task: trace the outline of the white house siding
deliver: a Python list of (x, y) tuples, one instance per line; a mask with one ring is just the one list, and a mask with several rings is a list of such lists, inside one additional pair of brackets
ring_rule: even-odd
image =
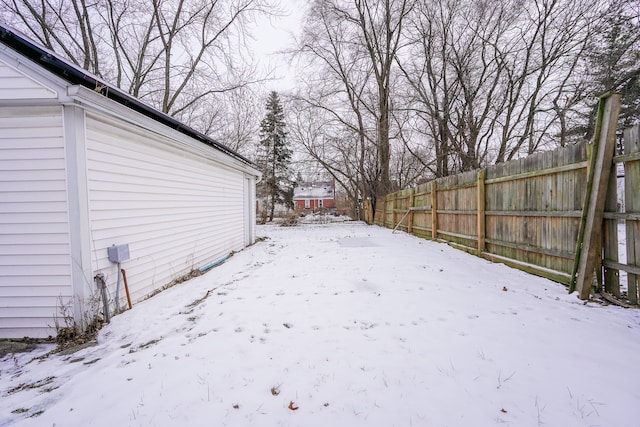
[[(132, 125), (88, 113), (86, 123), (88, 180), (91, 229), (92, 262), (94, 270), (106, 274), (111, 296), (115, 296), (117, 269), (107, 258), (107, 248), (113, 244), (129, 244), (131, 260), (123, 263), (133, 301), (138, 300), (187, 273), (244, 247), (244, 227), (243, 173), (223, 166), (204, 157), (176, 147), (175, 141)], [(125, 304), (124, 291), (120, 289), (121, 307)]]
[(6, 100), (29, 99), (36, 99), (57, 98), (57, 93), (41, 84), (35, 80), (26, 76), (4, 62), (0, 61), (0, 99)]
[(67, 208), (67, 190), (63, 130), (62, 107), (6, 107), (0, 107), (0, 337), (40, 337), (55, 334), (54, 321), (60, 305), (69, 303), (72, 293), (70, 258), (70, 241)]

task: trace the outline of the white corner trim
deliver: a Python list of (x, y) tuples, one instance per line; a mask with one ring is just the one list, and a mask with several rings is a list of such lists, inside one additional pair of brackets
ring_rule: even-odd
[(92, 295), (93, 276), (91, 262), (90, 232), (89, 206), (87, 180), (85, 121), (85, 113), (83, 109), (72, 105), (63, 105), (63, 118), (67, 180), (67, 196), (69, 223), (73, 305), (75, 321), (80, 325), (86, 318), (87, 303)]

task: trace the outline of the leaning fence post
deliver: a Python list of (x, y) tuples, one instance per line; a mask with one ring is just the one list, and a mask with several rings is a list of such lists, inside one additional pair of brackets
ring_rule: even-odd
[(616, 141), (616, 128), (620, 107), (621, 94), (613, 94), (603, 95), (600, 99), (596, 129), (594, 136), (592, 158), (590, 159), (589, 180), (587, 186), (587, 191), (581, 224), (581, 230), (576, 249), (576, 259), (571, 280), (570, 291), (577, 290), (581, 299), (588, 299), (591, 291), (591, 283), (594, 277), (596, 257), (602, 255), (597, 253), (598, 243), (602, 238), (602, 224), (606, 194)]

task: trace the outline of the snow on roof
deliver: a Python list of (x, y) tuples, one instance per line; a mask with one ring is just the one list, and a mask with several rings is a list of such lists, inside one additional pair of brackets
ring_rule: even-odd
[(325, 182), (308, 182), (300, 183), (294, 190), (294, 200), (299, 199), (334, 199), (334, 190), (333, 183), (329, 181)]

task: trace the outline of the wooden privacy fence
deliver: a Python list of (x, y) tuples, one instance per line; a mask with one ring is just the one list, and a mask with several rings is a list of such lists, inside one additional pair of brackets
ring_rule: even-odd
[[(439, 179), (391, 194), (376, 203), (374, 224), (403, 230), (421, 237), (442, 241), (490, 260), (500, 262), (569, 285), (580, 283), (578, 275), (598, 278), (599, 292), (604, 282), (604, 291), (631, 304), (638, 304), (638, 279), (640, 275), (640, 168), (640, 126), (624, 133), (624, 154), (611, 158), (615, 144), (615, 127), (603, 141), (611, 145), (608, 168), (596, 164), (598, 142), (574, 145), (474, 171)], [(606, 194), (606, 212), (601, 208), (599, 223), (597, 213), (591, 220), (597, 224), (589, 230), (589, 195), (595, 192), (593, 167), (612, 172), (604, 177)], [(616, 166), (619, 162), (625, 165), (625, 212), (618, 212), (616, 190)], [(626, 234), (626, 263), (618, 250), (618, 222), (624, 222), (622, 227)], [(587, 250), (599, 255), (581, 272), (575, 272), (581, 258), (588, 261)], [(581, 297), (588, 297), (592, 283), (591, 279), (585, 290), (578, 288)], [(596, 239), (595, 249), (587, 244), (593, 234)], [(620, 272), (627, 273), (627, 283), (620, 282)]]

